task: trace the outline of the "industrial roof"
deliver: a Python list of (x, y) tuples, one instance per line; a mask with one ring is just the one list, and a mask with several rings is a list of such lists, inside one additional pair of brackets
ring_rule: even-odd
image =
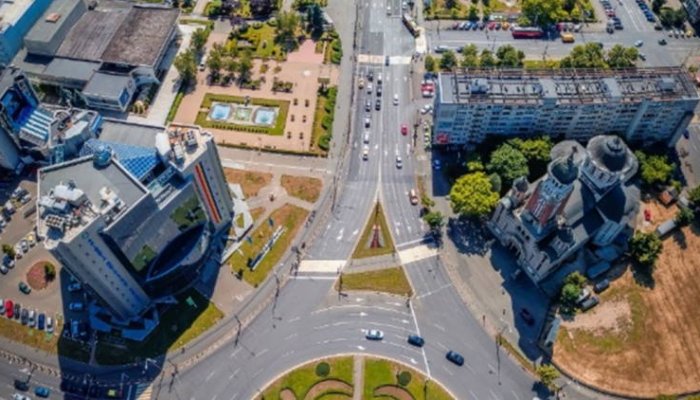
[(143, 147), (151, 147), (155, 148), (155, 135), (165, 130), (164, 126), (157, 126), (147, 125), (106, 118), (103, 122), (100, 137), (101, 140)]
[(51, 60), (42, 74), (63, 79), (68, 79), (77, 81), (88, 82), (96, 70), (100, 67), (100, 63), (91, 61), (84, 61), (61, 58), (56, 57)]
[(25, 40), (34, 41), (41, 41), (45, 42), (50, 40), (56, 33), (67, 21), (66, 17), (78, 4), (83, 2), (83, 0), (62, 0), (51, 2), (48, 8), (41, 17), (34, 25), (25, 36)]
[[(56, 55), (64, 57), (86, 60), (100, 60), (102, 55), (112, 39), (115, 33), (126, 18), (129, 12), (129, 8), (104, 9), (101, 8), (89, 11), (83, 15), (71, 29), (59, 48)], [(139, 46), (138, 41), (133, 46)]]
[(105, 98), (119, 98), (131, 79), (128, 75), (117, 74), (101, 72), (95, 72), (91, 78), (83, 89), (83, 93), (86, 95), (93, 95)]

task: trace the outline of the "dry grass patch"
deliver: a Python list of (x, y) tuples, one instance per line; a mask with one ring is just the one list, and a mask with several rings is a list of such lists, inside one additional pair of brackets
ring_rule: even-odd
[[(611, 288), (600, 296), (602, 304), (590, 312), (609, 314), (614, 322), (602, 325), (592, 317), (563, 325), (554, 349), (554, 359), (556, 363), (580, 380), (626, 396), (643, 397), (653, 397), (662, 393), (686, 393), (700, 390), (700, 321), (697, 309), (700, 299), (700, 259), (692, 255), (700, 253), (700, 238), (695, 227), (686, 227), (665, 240), (663, 250), (656, 267), (653, 287), (640, 286), (635, 280), (632, 272), (628, 270), (622, 277), (612, 283)], [(606, 303), (612, 304), (611, 309), (606, 311)]]
[(313, 203), (317, 201), (320, 195), (323, 184), (321, 180), (317, 178), (301, 176), (282, 175), (281, 180), (281, 185), (289, 195), (311, 203)]
[[(342, 290), (372, 291), (389, 293), (404, 296), (411, 296), (413, 293), (412, 288), (408, 280), (402, 267), (395, 267), (372, 271), (353, 273), (346, 273), (342, 274)], [(339, 282), (336, 282), (336, 291), (339, 286)]]
[(251, 208), (250, 213), (252, 218), (254, 222), (254, 223), (259, 220), (259, 219), (265, 212), (265, 208), (263, 207), (257, 207), (252, 209)]
[(270, 184), (273, 176), (271, 173), (244, 170), (228, 168), (224, 168), (224, 172), (227, 180), (230, 183), (240, 184), (244, 195), (246, 199), (257, 196), (257, 195), (262, 188)]

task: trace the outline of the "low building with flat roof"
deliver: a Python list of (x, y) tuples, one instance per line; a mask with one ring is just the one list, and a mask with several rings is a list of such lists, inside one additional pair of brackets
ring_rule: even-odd
[(553, 70), (495, 69), (468, 69), (455, 73), (439, 74), (435, 103), (434, 144), (439, 145), (468, 145), (482, 142), (488, 136), (528, 136), (542, 134), (585, 141), (598, 134), (617, 134), (629, 142), (648, 144), (660, 142), (671, 145), (687, 127), (699, 102), (698, 95), (687, 72), (679, 67), (596, 70), (566, 69)]
[(0, 64), (9, 65), (22, 46), (23, 39), (35, 23), (52, 2), (52, 0), (14, 0), (12, 1), (0, 1)]

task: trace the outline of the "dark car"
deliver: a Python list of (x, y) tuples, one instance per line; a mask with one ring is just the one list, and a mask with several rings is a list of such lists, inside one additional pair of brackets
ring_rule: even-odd
[(595, 293), (600, 293), (604, 291), (610, 286), (610, 282), (609, 279), (604, 279), (594, 285), (594, 289)]
[(464, 363), (464, 358), (459, 353), (449, 350), (446, 354), (446, 359), (459, 366), (462, 366)]
[(526, 323), (527, 325), (532, 326), (535, 322), (535, 320), (531, 313), (525, 308), (521, 308), (520, 313), (520, 315)]
[(22, 391), (26, 391), (29, 390), (29, 386), (27, 382), (16, 379), (14, 381), (14, 385), (15, 389)]
[(407, 340), (409, 344), (419, 347), (423, 347), (424, 343), (425, 343), (424, 339), (420, 336), (414, 334), (410, 334), (412, 335), (409, 335)]
[(48, 398), (50, 394), (50, 390), (47, 387), (39, 386), (35, 388), (35, 395), (39, 397), (46, 398)]
[(369, 71), (367, 75), (368, 82), (369, 80), (370, 82), (374, 80), (374, 75), (373, 71)]
[(19, 303), (15, 303), (14, 308), (14, 318), (16, 319), (20, 319), (21, 315), (21, 306)]
[(23, 308), (21, 311), (21, 322), (23, 325), (27, 325), (28, 321), (28, 316), (29, 312), (28, 310)]
[(369, 100), (367, 100), (365, 106), (365, 110), (366, 112), (370, 112), (371, 110), (371, 101)]
[(20, 281), (18, 284), (18, 290), (24, 294), (28, 294), (27, 295), (31, 293), (31, 287), (30, 287), (24, 282)]
[(381, 101), (380, 99), (376, 99), (375, 106), (375, 110), (379, 111), (381, 108)]
[(37, 322), (37, 328), (40, 330), (44, 330), (45, 326), (45, 314), (42, 313), (38, 315)]
[(382, 86), (380, 85), (378, 86), (377, 87), (376, 93), (377, 97), (381, 97), (382, 95)]
[(599, 300), (597, 296), (590, 296), (590, 297), (583, 301), (580, 305), (581, 310), (585, 312), (586, 311), (594, 307), (598, 304), (599, 304)]

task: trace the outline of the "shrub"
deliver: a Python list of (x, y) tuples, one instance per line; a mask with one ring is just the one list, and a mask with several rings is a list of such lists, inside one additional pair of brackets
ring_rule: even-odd
[(329, 115), (325, 115), (322, 120), (322, 124), (321, 124), (325, 131), (326, 130), (327, 130), (332, 126), (333, 122), (333, 118)]
[(403, 371), (398, 374), (397, 378), (399, 385), (406, 387), (411, 381), (412, 376), (411, 375), (408, 371)]
[(52, 281), (55, 279), (56, 275), (56, 270), (55, 266), (51, 263), (48, 262), (44, 264), (44, 271), (45, 279), (48, 281)]
[(276, 27), (278, 24), (276, 18), (273, 17), (268, 20), (267, 19), (267, 24), (272, 27)]
[(329, 133), (325, 135), (321, 136), (319, 140), (318, 147), (327, 152), (330, 148), (330, 142), (332, 137)]
[(325, 377), (329, 375), (330, 371), (330, 366), (329, 364), (325, 362), (320, 362), (322, 363), (317, 364), (315, 371), (316, 375), (319, 377)]

